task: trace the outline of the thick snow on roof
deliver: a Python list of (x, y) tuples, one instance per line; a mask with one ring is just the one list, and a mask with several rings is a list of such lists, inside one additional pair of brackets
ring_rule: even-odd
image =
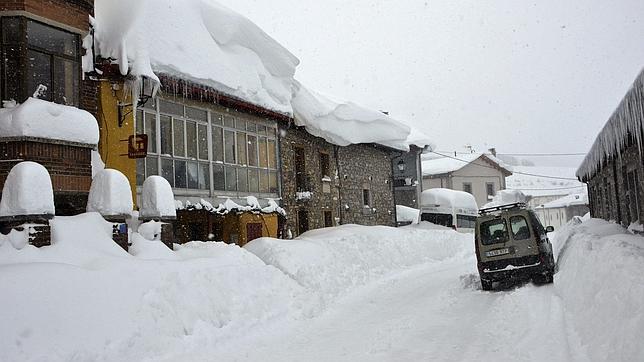
[(637, 144), (640, 149), (642, 148), (642, 141), (641, 136), (643, 127), (644, 109), (644, 69), (638, 76), (630, 89), (599, 134), (593, 144), (591, 149), (586, 156), (576, 173), (577, 177), (582, 178), (587, 178), (593, 175), (599, 170), (606, 160), (619, 155), (627, 142), (629, 134), (634, 136)]
[(375, 143), (396, 149), (408, 151), (411, 145), (415, 145), (421, 148), (431, 146), (431, 142), (419, 131), (379, 111), (366, 108), (351, 102), (335, 101), (296, 83), (292, 105), (296, 125), (305, 127), (308, 133), (323, 138), (330, 143), (342, 146), (363, 143)]
[(160, 176), (149, 176), (144, 182), (142, 188), (143, 188), (141, 197), (140, 218), (153, 218), (176, 217), (174, 197), (171, 186), (166, 179)]
[(53, 191), (51, 179), (49, 174), (45, 167), (37, 163), (29, 161), (19, 163), (12, 168), (7, 177), (2, 192), (2, 199), (0, 202), (0, 216), (37, 215), (47, 214), (51, 215), (55, 214)]
[[(506, 187), (509, 189), (521, 190), (525, 195), (533, 197), (557, 195), (567, 195), (573, 193), (579, 193), (585, 189), (585, 185), (575, 179), (575, 168), (563, 167), (529, 166), (513, 166), (514, 174), (506, 178)], [(551, 176), (557, 178), (545, 177), (541, 177), (544, 176)], [(533, 175), (543, 175), (541, 176), (532, 176)], [(565, 178), (570, 178), (570, 180), (564, 179)]]
[(166, 0), (144, 1), (116, 0), (95, 0), (95, 35), (98, 54), (105, 58), (110, 57), (119, 60), (121, 73), (158, 79), (155, 73), (180, 77), (218, 90), (264, 108), (290, 114), (293, 77), (299, 60), (282, 46), (249, 20), (213, 0)]
[(33, 137), (96, 145), (99, 139), (99, 132), (97, 120), (88, 112), (74, 107), (62, 105), (35, 98), (30, 97), (25, 102), (14, 107), (6, 108), (0, 108), (0, 137)]
[(425, 210), (428, 208), (440, 212), (451, 213), (455, 211), (466, 212), (476, 215), (478, 210), (478, 206), (474, 197), (472, 194), (465, 192), (442, 188), (427, 189), (421, 193), (421, 210)]
[(549, 202), (538, 207), (542, 208), (560, 208), (572, 206), (584, 205), (588, 205), (589, 200), (588, 199), (588, 194), (582, 193), (584, 194), (574, 194), (568, 195), (559, 199)]
[(112, 169), (104, 169), (96, 174), (92, 181), (88, 199), (87, 212), (97, 212), (104, 216), (113, 216), (130, 215), (133, 209), (132, 193), (128, 179), (120, 171)]
[[(457, 171), (480, 158), (480, 157), (484, 156), (492, 162), (497, 164), (500, 167), (510, 172), (510, 167), (501, 160), (490, 154), (484, 153), (469, 153), (465, 154), (457, 154), (457, 156), (453, 156), (447, 157), (439, 155), (422, 161), (422, 171), (424, 176), (438, 175)], [(482, 161), (480, 163), (486, 166), (493, 167), (486, 162)]]

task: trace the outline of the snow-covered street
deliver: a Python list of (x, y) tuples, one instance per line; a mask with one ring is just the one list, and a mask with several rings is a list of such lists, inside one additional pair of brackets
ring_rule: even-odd
[[(296, 240), (258, 239), (244, 248), (218, 243), (191, 243), (172, 251), (135, 233), (132, 255), (126, 253), (100, 232), (101, 220), (92, 213), (53, 221), (53, 246), (39, 249), (19, 244), (17, 234), (0, 238), (0, 287), (7, 293), (0, 301), (0, 360), (115, 360), (366, 361), (476, 361), (563, 361), (642, 360), (644, 352), (638, 337), (644, 330), (641, 300), (644, 294), (642, 237), (630, 234), (617, 225), (594, 219), (560, 230), (552, 242), (560, 259), (554, 285), (539, 286), (529, 283), (496, 292), (481, 291), (472, 248), (472, 236), (425, 224), (402, 228), (346, 226), (309, 232)], [(82, 237), (94, 232), (95, 238)]]

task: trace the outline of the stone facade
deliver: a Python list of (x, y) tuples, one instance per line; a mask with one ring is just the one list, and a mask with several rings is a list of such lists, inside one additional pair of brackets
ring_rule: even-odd
[(94, 11), (94, 0), (2, 0), (0, 3), (0, 12), (25, 12), (30, 14), (50, 21), (54, 21), (68, 27), (83, 31), (87, 31), (89, 27), (89, 19), (88, 15), (93, 15)]
[(293, 127), (284, 132), (280, 140), (280, 150), (282, 185), (282, 207), (288, 212), (285, 227), (293, 237), (307, 230), (342, 224), (381, 225), (395, 226), (395, 207), (393, 190), (392, 157), (396, 153), (389, 149), (371, 144), (362, 144), (343, 147), (332, 145), (321, 138), (310, 135), (303, 128)]
[(636, 144), (631, 141), (627, 145), (620, 157), (616, 157), (606, 161), (598, 172), (586, 181), (588, 187), (591, 216), (598, 218), (615, 221), (627, 227), (632, 222), (644, 220), (644, 196), (643, 191), (644, 171), (642, 167), (642, 157)]
[(415, 208), (419, 208), (420, 199), (420, 195), (422, 191), (422, 175), (420, 157), (422, 150), (415, 146), (412, 146), (410, 152), (401, 152), (398, 156), (394, 157), (392, 162), (393, 166), (394, 189), (396, 204)]

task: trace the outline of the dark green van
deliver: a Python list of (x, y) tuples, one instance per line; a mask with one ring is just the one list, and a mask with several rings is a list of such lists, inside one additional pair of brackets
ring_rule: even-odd
[(475, 235), (477, 265), (483, 290), (492, 290), (493, 283), (521, 277), (528, 277), (539, 283), (552, 283), (555, 265), (551, 243), (548, 239), (547, 232), (552, 231), (551, 227), (544, 229), (535, 213), (522, 203), (519, 203), (481, 209), (476, 222)]

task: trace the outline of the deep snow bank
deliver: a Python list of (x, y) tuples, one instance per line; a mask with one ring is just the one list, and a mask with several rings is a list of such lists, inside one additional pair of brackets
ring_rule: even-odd
[[(52, 222), (52, 246), (39, 249), (15, 241), (22, 235), (0, 236), (0, 330), (0, 361), (31, 360), (156, 360), (235, 344), (252, 334), (285, 326), (284, 321), (302, 319), (317, 315), (336, 298), (359, 286), (406, 267), (425, 262), (436, 262), (458, 255), (471, 254), (471, 237), (448, 230), (433, 230), (420, 225), (402, 228), (347, 226), (310, 232), (293, 241), (263, 239), (255, 241), (246, 249), (221, 243), (192, 242), (169, 250), (160, 243), (147, 240), (139, 233), (132, 234), (133, 246), (128, 254), (110, 239), (110, 226), (95, 212), (73, 217), (56, 217)], [(246, 250), (256, 252), (266, 263)]]
[(555, 278), (555, 288), (563, 300), (568, 323), (575, 333), (590, 360), (603, 361), (643, 361), (642, 335), (644, 331), (644, 263), (644, 238), (632, 234), (618, 225), (595, 219), (578, 224), (572, 223), (558, 231), (554, 241), (562, 246), (558, 261), (559, 271)]
[(429, 229), (422, 224), (399, 228), (372, 226), (346, 225), (338, 227), (310, 231), (293, 240), (284, 240), (268, 238), (255, 239), (244, 248), (255, 254), (265, 262), (276, 267), (314, 293), (318, 293), (322, 302), (326, 303), (357, 287), (378, 279), (391, 272), (422, 263), (438, 262), (451, 258), (473, 255), (473, 236), (469, 234), (461, 234), (448, 229), (443, 230)]

